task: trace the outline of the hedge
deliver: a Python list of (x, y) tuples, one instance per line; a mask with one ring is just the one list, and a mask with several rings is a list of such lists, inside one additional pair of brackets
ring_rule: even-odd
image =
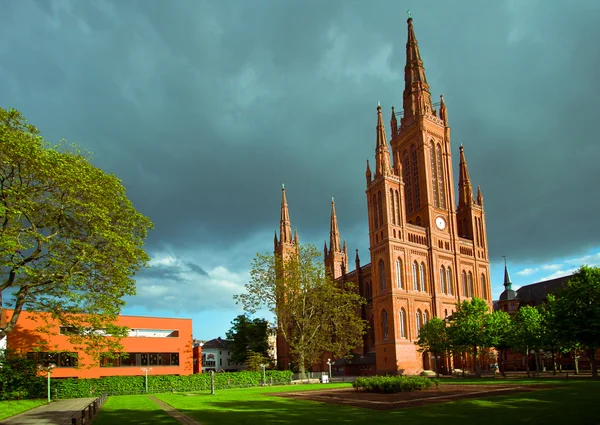
[(375, 376), (373, 377), (359, 377), (354, 381), (353, 386), (355, 389), (367, 392), (384, 393), (413, 392), (411, 391), (429, 389), (435, 385), (437, 389), (440, 380), (417, 376)]
[[(89, 397), (98, 396), (104, 393), (109, 395), (132, 394), (145, 393), (145, 376), (113, 376), (101, 378), (55, 378), (51, 380), (51, 390), (52, 398), (56, 399)], [(210, 390), (210, 373), (203, 373), (185, 376), (169, 375), (154, 375), (148, 374), (148, 393), (154, 393)], [(225, 372), (215, 373), (215, 389), (258, 386), (263, 384), (263, 372), (240, 371), (242, 372)], [(266, 380), (268, 385), (275, 385), (290, 384), (292, 376), (292, 371), (266, 371)], [(41, 394), (30, 393), (25, 397), (30, 398), (46, 397), (46, 377), (39, 377), (40, 383), (35, 386)]]

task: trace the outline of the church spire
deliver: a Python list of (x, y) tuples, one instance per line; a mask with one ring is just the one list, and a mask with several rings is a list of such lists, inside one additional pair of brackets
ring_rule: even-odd
[(405, 86), (403, 95), (404, 119), (409, 118), (415, 115), (420, 115), (433, 112), (431, 97), (425, 73), (423, 62), (420, 55), (418, 44), (415, 34), (412, 21), (412, 16), (407, 19), (408, 29), (408, 37), (406, 47)]
[(505, 267), (504, 274), (504, 285), (507, 290), (512, 290), (512, 284), (508, 269), (507, 267), (506, 258), (507, 257), (503, 256), (504, 258)]
[(341, 251), (340, 242), (340, 237), (335, 209), (334, 197), (332, 198), (331, 205), (331, 210), (330, 233), (330, 244), (329, 248), (331, 252), (337, 252)]
[(461, 143), (460, 150), (459, 175), (459, 198), (458, 207), (470, 207), (473, 203), (473, 192), (466, 161), (462, 144)]
[(390, 122), (391, 130), (391, 137), (392, 139), (396, 136), (397, 132), (397, 126), (398, 128), (397, 120), (394, 107), (393, 105), (391, 108), (391, 118)]
[(382, 114), (380, 105), (377, 106), (378, 120), (376, 130), (377, 130), (376, 153), (376, 176), (385, 176), (391, 174), (390, 157)]
[(483, 207), (483, 198), (480, 186), (478, 186), (477, 189), (477, 204), (482, 207)]
[(281, 207), (280, 230), (280, 243), (292, 243), (292, 238), (291, 223), (290, 221), (285, 189), (284, 185), (282, 183), (282, 194)]
[(445, 104), (443, 95), (440, 95), (440, 104), (439, 117), (444, 123), (447, 128), (448, 125), (448, 120), (447, 109)]

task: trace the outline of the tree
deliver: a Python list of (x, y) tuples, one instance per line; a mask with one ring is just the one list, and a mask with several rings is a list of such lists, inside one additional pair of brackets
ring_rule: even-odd
[(268, 359), (269, 344), (268, 340), (269, 324), (267, 320), (259, 318), (250, 319), (245, 315), (238, 315), (232, 322), (232, 327), (226, 334), (227, 339), (230, 340), (231, 358), (235, 363), (246, 363), (249, 351), (260, 355)]
[[(118, 339), (124, 335), (124, 329), (112, 325), (124, 303), (123, 296), (136, 294), (133, 275), (150, 260), (143, 248), (144, 239), (152, 225), (149, 219), (137, 212), (127, 197), (123, 186), (117, 178), (90, 164), (89, 155), (82, 153), (74, 146), (49, 146), (39, 134), (38, 129), (28, 123), (17, 110), (0, 109), (0, 294), (5, 291), (13, 296), (14, 312), (4, 329), (0, 329), (0, 340), (14, 328), (23, 309), (46, 313), (40, 315), (41, 319), (56, 321), (62, 326), (77, 328), (69, 337), (77, 348), (87, 352), (96, 361), (104, 348), (119, 348)], [(107, 337), (98, 329), (106, 330), (114, 337)]]
[(600, 346), (600, 267), (589, 267), (584, 265), (570, 278), (566, 288), (559, 295), (556, 308), (556, 322), (560, 327), (561, 334), (568, 337), (572, 344), (579, 342), (589, 350), (592, 373), (594, 377), (598, 377), (595, 355), (597, 350)]
[(248, 351), (246, 357), (245, 363), (248, 371), (261, 371), (261, 365), (269, 365), (269, 358), (262, 354), (252, 351)]
[(455, 347), (465, 347), (472, 354), (475, 373), (478, 378), (480, 375), (477, 358), (479, 353), (479, 348), (489, 347), (489, 337), (487, 327), (487, 318), (489, 310), (487, 303), (483, 300), (478, 298), (472, 298), (471, 301), (464, 301), (457, 303), (457, 310), (452, 314), (451, 319), (450, 326), (448, 331), (451, 345)]
[(438, 359), (440, 355), (448, 350), (449, 346), (448, 336), (446, 322), (436, 317), (434, 317), (420, 328), (418, 341), (414, 343), (419, 346), (419, 352), (428, 352), (434, 354), (435, 360), (435, 368), (436, 376), (439, 377), (439, 368)]
[(556, 297), (552, 294), (548, 294), (546, 302), (538, 307), (541, 317), (541, 332), (542, 346), (551, 351), (553, 373), (555, 376), (557, 372), (556, 367), (556, 352), (560, 350), (561, 352), (564, 338), (561, 334), (560, 327), (556, 317), (557, 308)]
[(365, 300), (357, 293), (355, 286), (351, 282), (338, 286), (327, 274), (320, 256), (320, 251), (312, 245), (303, 245), (298, 247), (297, 253), (284, 258), (280, 255), (266, 254), (257, 254), (252, 264), (249, 283), (245, 286), (247, 292), (234, 297), (244, 308), (246, 312), (253, 314), (264, 305), (276, 316), (278, 331), (288, 344), (299, 368), (301, 374), (327, 351), (335, 357), (346, 357), (353, 348), (362, 345), (362, 337), (365, 332), (366, 322), (357, 314)]
[(7, 399), (33, 398), (39, 394), (40, 381), (37, 377), (37, 371), (35, 362), (23, 355), (13, 351), (4, 349), (0, 351), (0, 400)]
[(535, 354), (536, 368), (536, 372), (539, 372), (537, 352), (542, 345), (542, 316), (536, 307), (529, 306), (523, 306), (518, 311), (513, 318), (514, 322), (514, 328), (512, 345), (518, 349), (525, 353), (526, 370), (529, 377), (529, 364), (528, 357), (530, 349), (534, 350)]
[(513, 323), (510, 315), (502, 310), (497, 310), (488, 315), (486, 328), (488, 329), (489, 345), (500, 351), (500, 359), (499, 366), (501, 375), (506, 377), (505, 373), (504, 360), (506, 356), (506, 350), (511, 348), (511, 344), (513, 332)]

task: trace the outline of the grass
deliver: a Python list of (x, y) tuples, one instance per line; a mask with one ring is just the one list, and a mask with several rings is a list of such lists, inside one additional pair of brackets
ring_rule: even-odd
[(170, 416), (165, 412), (149, 398), (145, 395), (136, 395), (132, 396), (110, 396), (103, 406), (98, 416), (94, 419), (93, 424), (98, 425), (132, 424), (141, 425), (181, 425), (178, 421)]
[[(491, 397), (483, 399), (469, 399), (389, 411), (381, 411), (284, 398), (269, 395), (274, 392), (311, 390), (327, 388), (350, 387), (350, 384), (301, 385), (290, 387), (274, 387), (222, 390), (213, 395), (204, 393), (192, 396), (174, 393), (156, 395), (162, 400), (205, 425), (228, 424), (297, 424), (314, 423), (368, 424), (375, 423), (383, 425), (409, 422), (423, 424), (447, 425), (472, 423), (474, 418), (480, 423), (493, 424), (552, 424), (559, 423), (585, 425), (600, 425), (600, 381), (584, 380), (518, 380), (474, 379), (451, 381), (454, 383), (531, 384), (557, 385), (561, 388), (545, 389), (539, 391)], [(142, 414), (159, 415), (160, 411), (150, 409), (139, 412), (143, 400), (151, 401), (141, 396), (110, 397), (94, 425), (103, 424), (144, 424), (148, 423), (169, 424), (159, 416), (152, 416), (151, 422), (141, 422)]]
[(47, 401), (42, 399), (36, 399), (34, 400), (20, 400), (0, 401), (0, 420), (13, 416), (31, 409), (47, 403)]

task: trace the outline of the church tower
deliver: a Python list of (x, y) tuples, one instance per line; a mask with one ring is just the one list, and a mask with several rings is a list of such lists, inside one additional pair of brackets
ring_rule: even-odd
[(330, 273), (331, 278), (335, 280), (344, 276), (348, 271), (348, 258), (346, 241), (343, 242), (343, 246), (340, 245), (340, 235), (338, 226), (334, 200), (332, 197), (331, 208), (330, 231), (330, 241), (329, 250), (327, 247), (327, 243), (325, 241), (324, 250), (325, 268), (328, 273)]

